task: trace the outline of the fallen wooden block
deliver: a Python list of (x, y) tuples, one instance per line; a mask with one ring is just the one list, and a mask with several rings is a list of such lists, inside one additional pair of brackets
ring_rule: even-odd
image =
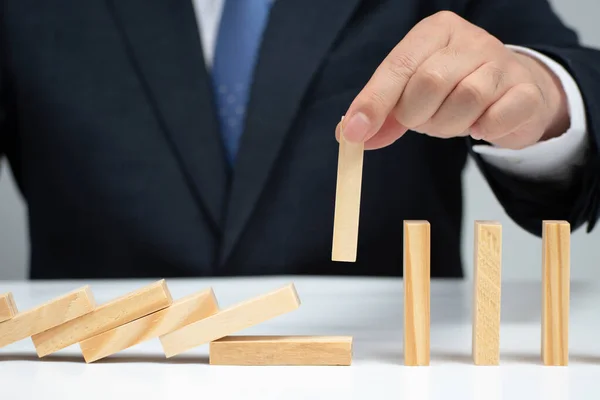
[(502, 224), (492, 221), (475, 221), (474, 236), (473, 314), (472, 351), (473, 360), (476, 365), (499, 365), (500, 343), (501, 282), (502, 232)]
[(255, 298), (234, 305), (211, 316), (188, 325), (180, 329), (160, 337), (161, 343), (167, 359), (185, 351), (235, 333), (296, 309), (300, 306), (300, 301), (293, 283), (279, 289)]
[(343, 336), (339, 337), (330, 336), (229, 336), (217, 340), (210, 343), (210, 364), (215, 365), (264, 366), (272, 365), (289, 366), (342, 366), (351, 365), (352, 357), (352, 337)]
[(96, 306), (95, 300), (89, 286), (83, 287), (47, 302), (33, 309), (18, 313), (12, 318), (0, 323), (0, 347), (2, 347), (27, 338), (31, 336), (48, 330), (89, 313), (93, 311)]
[(337, 180), (335, 204), (332, 255), (332, 261), (355, 262), (357, 255), (359, 222), (364, 148), (364, 143), (351, 143), (346, 141), (342, 133), (340, 132)]
[(10, 319), (14, 317), (18, 312), (12, 293), (8, 292), (10, 293), (5, 293), (0, 295), (0, 323)]
[(542, 263), (543, 267), (542, 280), (542, 360), (545, 365), (560, 366), (568, 366), (569, 322), (570, 288), (570, 224), (565, 221), (544, 221), (542, 238), (543, 242)]
[(43, 332), (32, 336), (32, 339), (39, 357), (43, 357), (89, 338), (167, 307), (172, 304), (172, 298), (164, 280), (157, 282), (123, 296), (100, 306), (92, 312)]
[(430, 225), (428, 221), (404, 221), (404, 244), (404, 270), (403, 274), (404, 286), (404, 350), (405, 366), (424, 366), (429, 365), (430, 359)]
[(187, 296), (175, 302), (169, 307), (87, 339), (81, 342), (80, 347), (86, 363), (93, 362), (143, 342), (171, 332), (216, 313), (219, 309), (217, 300), (212, 289), (209, 289)]

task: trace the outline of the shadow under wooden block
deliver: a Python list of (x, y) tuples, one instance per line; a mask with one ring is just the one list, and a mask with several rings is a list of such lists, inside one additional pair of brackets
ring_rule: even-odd
[(12, 318), (4, 322), (0, 323), (0, 347), (2, 347), (54, 328), (63, 324), (90, 313), (95, 309), (96, 303), (89, 286), (83, 287), (47, 302), (35, 308), (17, 314)]
[(288, 366), (347, 366), (352, 364), (352, 337), (344, 336), (228, 336), (210, 343), (210, 365), (267, 366), (271, 365)]
[(92, 312), (31, 337), (39, 357), (43, 357), (89, 338), (172, 305), (172, 298), (164, 280), (157, 282), (113, 300), (98, 307)]
[(89, 363), (96, 361), (146, 341), (169, 333), (214, 314), (219, 310), (217, 300), (212, 289), (207, 289), (185, 297), (176, 301), (170, 306), (138, 319), (82, 341), (80, 345), (85, 361)]
[(12, 293), (7, 293), (0, 295), (0, 323), (10, 319), (14, 317), (18, 312)]
[[(163, 355), (147, 354), (133, 354), (121, 355), (119, 354), (99, 360), (93, 364), (119, 364), (124, 363), (128, 364), (132, 363), (167, 364), (208, 364), (209, 360), (207, 356), (184, 356), (167, 360)], [(33, 362), (52, 363), (85, 363), (81, 356), (61, 354), (53, 354), (40, 359), (36, 354), (24, 353), (9, 353), (7, 354), (0, 354), (0, 363), (17, 362), (29, 361)]]
[(177, 355), (193, 348), (233, 334), (242, 330), (297, 309), (300, 305), (300, 300), (293, 284), (289, 284), (281, 288), (249, 300), (239, 303), (221, 311), (216, 314), (188, 325), (180, 329), (160, 337), (161, 344), (167, 358)]

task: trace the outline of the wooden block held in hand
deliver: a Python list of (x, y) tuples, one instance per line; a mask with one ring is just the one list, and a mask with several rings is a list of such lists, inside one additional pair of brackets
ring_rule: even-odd
[(474, 236), (473, 314), (472, 351), (473, 360), (476, 365), (499, 365), (500, 341), (501, 291), (502, 226), (499, 222), (491, 221), (475, 221)]
[(164, 280), (157, 282), (113, 300), (100, 306), (90, 313), (33, 336), (32, 339), (39, 357), (43, 357), (89, 338), (167, 307), (172, 304), (172, 298)]
[(180, 329), (160, 337), (163, 349), (167, 358), (171, 357), (193, 348), (235, 333), (296, 309), (300, 306), (300, 301), (293, 283), (271, 292), (239, 303), (221, 311), (214, 315), (188, 325)]
[(88, 285), (61, 296), (32, 309), (16, 314), (13, 318), (0, 323), (0, 347), (2, 347), (48, 330), (67, 322), (92, 312), (96, 306), (95, 299)]
[(210, 343), (210, 365), (266, 366), (270, 365), (291, 366), (344, 366), (351, 365), (352, 357), (352, 337), (320, 336), (228, 336)]
[(545, 365), (560, 366), (568, 365), (570, 286), (570, 224), (565, 221), (543, 221), (543, 243), (542, 262), (543, 266), (542, 285), (542, 359)]
[(0, 294), (0, 323), (10, 319), (14, 317), (18, 312), (12, 293), (8, 292), (9, 293)]
[(351, 143), (346, 141), (341, 132), (339, 142), (339, 152), (335, 206), (332, 252), (332, 261), (355, 262), (357, 255), (359, 223), (361, 192), (363, 165), (364, 143)]
[(405, 366), (424, 366), (429, 365), (430, 359), (430, 225), (428, 221), (404, 221), (404, 270), (403, 274), (404, 286), (404, 348)]
[(202, 319), (215, 314), (219, 309), (217, 300), (212, 289), (208, 289), (182, 298), (166, 308), (82, 341), (80, 345), (84, 358), (87, 363), (93, 362), (146, 341), (166, 334)]

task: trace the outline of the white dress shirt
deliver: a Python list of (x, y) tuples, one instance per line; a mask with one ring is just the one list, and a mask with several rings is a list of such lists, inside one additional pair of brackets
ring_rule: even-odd
[[(583, 99), (577, 84), (564, 67), (544, 55), (530, 49), (517, 46), (506, 45), (513, 50), (522, 52), (538, 59), (557, 75), (566, 93), (570, 118), (570, 128), (560, 136), (519, 150), (506, 149), (484, 145), (476, 145), (472, 148), (488, 163), (508, 172), (525, 178), (568, 182), (573, 168), (583, 162), (587, 144), (587, 125)], [(223, 5), (223, 0), (193, 0), (197, 20), (205, 59), (208, 67), (211, 68), (219, 23)]]

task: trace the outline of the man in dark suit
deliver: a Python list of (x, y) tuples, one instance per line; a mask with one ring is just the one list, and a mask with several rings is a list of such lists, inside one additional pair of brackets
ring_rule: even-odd
[[(575, 229), (586, 224), (590, 230), (597, 220), (599, 170), (597, 140), (600, 129), (600, 52), (579, 45), (575, 34), (561, 23), (545, 0), (282, 0), (264, 3), (256, 1), (122, 0), (57, 1), (5, 0), (2, 17), (0, 153), (6, 154), (28, 207), (32, 278), (102, 278), (285, 274), (402, 275), (402, 220), (428, 219), (432, 227), (432, 276), (461, 277), (460, 237), (462, 225), (462, 171), (470, 153), (509, 215), (524, 229), (539, 235), (543, 219), (567, 219)], [(355, 264), (330, 261), (339, 132), (337, 125), (343, 114), (346, 139), (366, 141), (367, 148), (379, 149), (365, 154), (358, 259)]]

